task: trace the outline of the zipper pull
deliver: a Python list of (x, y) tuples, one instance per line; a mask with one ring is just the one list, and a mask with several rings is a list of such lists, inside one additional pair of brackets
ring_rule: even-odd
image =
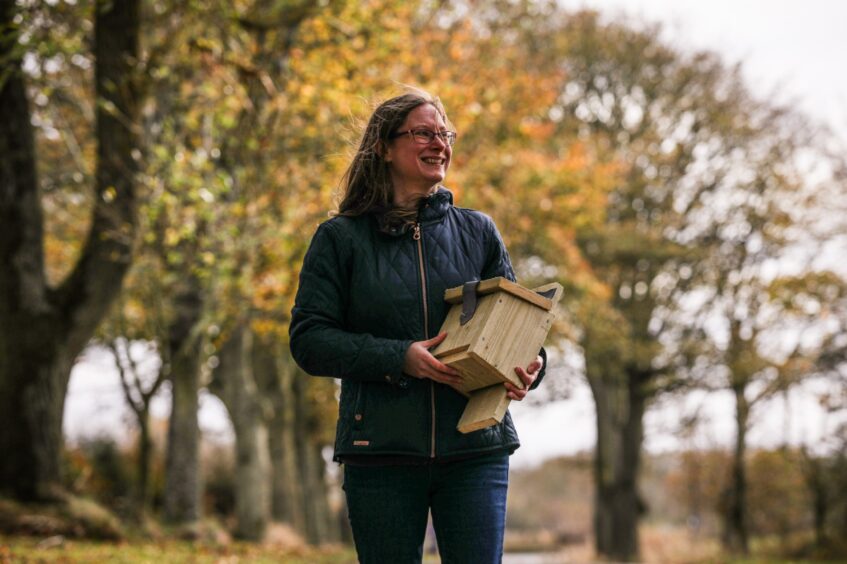
[(414, 226), (413, 237), (414, 240), (420, 240), (421, 236), (420, 227), (420, 223), (416, 223)]

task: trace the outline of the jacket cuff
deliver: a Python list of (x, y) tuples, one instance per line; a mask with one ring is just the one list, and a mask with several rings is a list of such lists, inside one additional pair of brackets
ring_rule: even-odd
[(405, 360), (405, 356), (406, 352), (413, 342), (410, 340), (402, 341), (402, 346), (398, 347), (400, 353), (393, 360), (391, 366), (389, 366), (386, 372), (382, 377), (382, 381), (402, 389), (408, 388), (410, 384), (410, 376), (406, 374), (402, 371)]
[(529, 390), (533, 390), (537, 388), (541, 382), (546, 373), (547, 363), (547, 355), (546, 350), (542, 347), (539, 352), (539, 354), (543, 360), (542, 366), (536, 379), (530, 387)]

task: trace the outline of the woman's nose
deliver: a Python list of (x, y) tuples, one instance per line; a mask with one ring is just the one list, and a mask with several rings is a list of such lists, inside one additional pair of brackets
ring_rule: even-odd
[(439, 146), (443, 148), (444, 147), (448, 146), (448, 145), (445, 138), (441, 135), (440, 134), (436, 134), (433, 139), (432, 143), (436, 143), (437, 142)]

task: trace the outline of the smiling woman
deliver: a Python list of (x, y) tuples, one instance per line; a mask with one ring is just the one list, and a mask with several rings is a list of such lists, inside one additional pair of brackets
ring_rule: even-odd
[(425, 104), (417, 107), (410, 112), (403, 125), (402, 130), (391, 135), (393, 142), (384, 149), (384, 160), (389, 165), (391, 179), (394, 191), (393, 202), (396, 206), (406, 208), (415, 207), (419, 200), (432, 194), (437, 188), (438, 183), (444, 180), (450, 161), (455, 133), (448, 130), (443, 115), (432, 104)]
[[(344, 464), (344, 487), (356, 548), (361, 562), (420, 562), (428, 514), (431, 510), (442, 562), (500, 562), (502, 552), (509, 456), (520, 444), (509, 413), (500, 424), (463, 435), (456, 428), (468, 400), (451, 386), (461, 385), (460, 373), (437, 360), (429, 351), (447, 336), (433, 334), (445, 319), (449, 306), (443, 299), (445, 290), (471, 281), (501, 276), (515, 281), (509, 257), (493, 221), (483, 213), (453, 206), (453, 194), (440, 184), (446, 177), (456, 136), (438, 99), (416, 90), (384, 102), (374, 111), (344, 180), (345, 193), (335, 217), (319, 226), (304, 260), (290, 326), (292, 355), (308, 374), (338, 377), (342, 382), (334, 459)], [(520, 400), (542, 380), (544, 360), (541, 356), (525, 367), (514, 367), (524, 387), (507, 386), (509, 397)]]

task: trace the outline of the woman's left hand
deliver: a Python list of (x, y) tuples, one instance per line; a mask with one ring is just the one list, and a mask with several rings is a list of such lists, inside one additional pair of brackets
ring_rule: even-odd
[(543, 365), (543, 359), (540, 355), (525, 368), (517, 367), (514, 370), (524, 384), (524, 389), (521, 389), (509, 382), (505, 382), (504, 385), (508, 391), (507, 395), (511, 400), (521, 401), (527, 394), (531, 385), (535, 382)]

